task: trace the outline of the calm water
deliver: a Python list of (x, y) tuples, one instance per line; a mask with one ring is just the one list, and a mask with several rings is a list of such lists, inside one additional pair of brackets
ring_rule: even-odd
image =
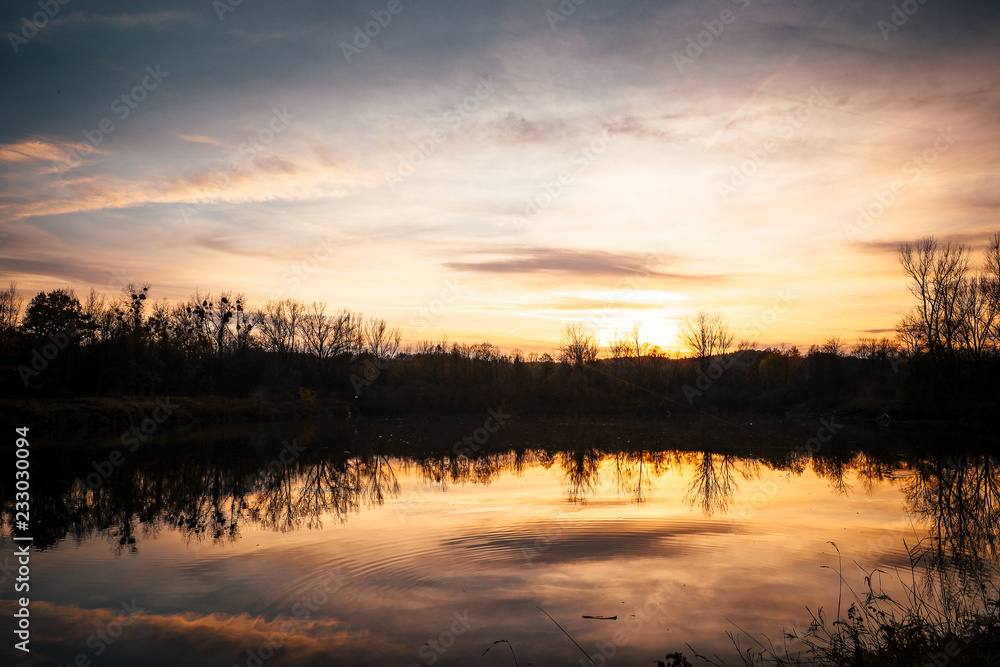
[[(805, 630), (810, 620), (806, 607), (836, 613), (841, 562), (846, 581), (861, 590), (864, 569), (883, 568), (886, 590), (898, 591), (894, 567), (910, 578), (908, 547), (918, 545), (926, 563), (941, 565), (935, 580), (957, 589), (975, 580), (980, 562), (992, 558), (997, 538), (998, 479), (994, 460), (966, 447), (968, 437), (891, 429), (843, 428), (811, 457), (804, 448), (821, 424), (567, 424), (507, 424), (468, 456), (455, 456), (453, 445), (466, 435), (483, 440), (482, 419), (431, 423), (297, 424), (216, 434), (159, 433), (133, 452), (115, 442), (68, 446), (42, 441), (33, 448), (32, 652), (28, 657), (3, 644), (3, 664), (69, 665), (81, 655), (93, 665), (514, 665), (550, 665), (587, 665), (584, 655), (540, 607), (600, 664), (646, 665), (674, 650), (733, 657), (728, 632), (739, 628), (780, 642), (782, 631)], [(4, 485), (4, 542), (0, 564), (9, 564), (12, 489)], [(13, 610), (12, 574), (5, 567), (0, 603), (8, 620)], [(123, 456), (107, 465), (115, 445)]]

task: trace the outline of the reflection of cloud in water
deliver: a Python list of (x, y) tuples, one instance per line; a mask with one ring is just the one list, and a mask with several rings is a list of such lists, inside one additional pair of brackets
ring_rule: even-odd
[[(826, 540), (862, 556), (885, 534), (892, 538), (869, 557), (871, 567), (906, 568), (908, 556), (888, 526), (907, 526), (910, 516), (921, 535), (931, 528), (939, 554), (958, 553), (936, 585), (961, 590), (955, 574), (973, 572), (977, 557), (995, 554), (998, 528), (996, 467), (989, 457), (968, 457), (958, 466), (937, 460), (901, 460), (877, 447), (862, 453), (827, 448), (812, 458), (788, 454), (803, 441), (792, 437), (785, 447), (744, 445), (721, 433), (711, 443), (660, 426), (647, 432), (566, 424), (545, 428), (511, 425), (471, 458), (455, 457), (449, 448), (468, 426), (427, 428), (423, 436), (392, 422), (351, 433), (298, 433), (305, 450), (299, 460), (259, 475), (276, 450), (271, 440), (150, 447), (125, 462), (98, 489), (82, 492), (69, 484), (99, 454), (73, 450), (36, 450), (39, 561), (58, 596), (39, 615), (39, 657), (65, 664), (121, 598), (150, 609), (102, 659), (102, 664), (173, 664), (178, 653), (195, 655), (184, 664), (243, 664), (247, 648), (292, 614), (290, 610), (326, 575), (341, 571), (351, 583), (313, 616), (272, 663), (328, 664), (349, 655), (359, 664), (411, 664), (423, 642), (440, 633), (453, 613), (469, 608), (480, 621), (443, 660), (470, 664), (496, 637), (513, 637), (537, 665), (572, 660), (534, 607), (540, 603), (583, 642), (607, 641), (605, 625), (581, 621), (580, 614), (615, 614), (642, 603), (657, 580), (681, 580), (677, 598), (663, 617), (616, 658), (624, 664), (645, 660), (650, 649), (669, 649), (663, 637), (724, 644), (723, 609), (737, 622), (771, 630), (810, 603), (835, 601), (839, 582), (819, 567), (837, 563)], [(748, 519), (736, 512), (764, 487), (774, 490)], [(67, 492), (78, 505), (68, 512), (60, 500)], [(65, 549), (66, 537), (77, 538), (75, 549)]]
[[(30, 658), (33, 662), (19, 664), (49, 665), (72, 661), (82, 652), (95, 663), (143, 665), (153, 667), (183, 664), (193, 666), (231, 664), (237, 659), (245, 664), (246, 650), (257, 649), (271, 641), (281, 646), (275, 653), (281, 657), (276, 664), (315, 664), (331, 655), (363, 654), (373, 641), (370, 631), (347, 630), (342, 622), (328, 618), (312, 618), (308, 620), (293, 615), (267, 620), (245, 613), (155, 613), (147, 610), (136, 614), (128, 625), (122, 628), (118, 640), (104, 645), (103, 656), (96, 656), (94, 633), (119, 621), (121, 609), (85, 608), (34, 600), (31, 607), (36, 616)], [(378, 638), (389, 655), (394, 647), (400, 665), (409, 657), (411, 647), (395, 646), (384, 636)], [(5, 616), (13, 612), (13, 604), (0, 601)], [(118, 627), (113, 627), (112, 634), (118, 633)]]
[(550, 563), (580, 561), (602, 561), (617, 558), (641, 558), (648, 557), (667, 558), (690, 554), (710, 548), (710, 540), (698, 539), (702, 536), (727, 535), (735, 534), (732, 526), (723, 522), (633, 521), (607, 520), (606, 521), (538, 522), (524, 525), (508, 526), (482, 534), (467, 534), (445, 540), (443, 547), (461, 550), (463, 558), (471, 558), (515, 565), (526, 563)]

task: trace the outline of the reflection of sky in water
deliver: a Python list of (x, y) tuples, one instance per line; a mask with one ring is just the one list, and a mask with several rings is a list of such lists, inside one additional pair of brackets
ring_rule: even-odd
[[(245, 521), (233, 542), (195, 541), (164, 525), (146, 535), (138, 528), (135, 554), (113, 555), (116, 537), (93, 537), (32, 555), (33, 652), (26, 664), (69, 664), (79, 652), (101, 665), (176, 665), (212, 665), (257, 664), (246, 652), (277, 638), (282, 645), (265, 664), (424, 665), (443, 648), (436, 665), (509, 665), (512, 661), (506, 645), (480, 655), (495, 640), (509, 639), (521, 664), (576, 665), (583, 656), (535, 605), (547, 610), (587, 651), (609, 653), (617, 632), (616, 664), (646, 664), (689, 643), (705, 654), (730, 652), (725, 632), (737, 626), (780, 639), (781, 630), (809, 624), (805, 606), (836, 608), (838, 587), (837, 555), (829, 540), (840, 546), (848, 578), (862, 579), (850, 561), (890, 567), (908, 562), (898, 535), (889, 550), (870, 551), (887, 532), (897, 528), (913, 535), (897, 483), (863, 481), (849, 470), (843, 480), (855, 489), (846, 495), (808, 466), (799, 474), (720, 455), (685, 453), (649, 457), (559, 454), (496, 470), (482, 482), (434, 481), (434, 461), (384, 460), (386, 481), (398, 481), (399, 490), (345, 518), (324, 514), (305, 522), (322, 528), (278, 531)], [(122, 603), (134, 601), (143, 610), (99, 656), (100, 641), (87, 638), (114, 623)], [(309, 473), (290, 482), (291, 496), (300, 496)], [(617, 621), (582, 619), (583, 615), (619, 616)]]

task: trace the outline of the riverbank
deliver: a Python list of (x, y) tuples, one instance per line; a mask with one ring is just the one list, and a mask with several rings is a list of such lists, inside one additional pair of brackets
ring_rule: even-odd
[(491, 411), (503, 419), (502, 427), (489, 438), (490, 446), (519, 446), (518, 436), (551, 438), (552, 427), (571, 440), (585, 440), (591, 432), (612, 428), (642, 446), (685, 449), (692, 441), (749, 456), (761, 456), (769, 448), (814, 453), (820, 449), (827, 453), (877, 449), (883, 453), (906, 450), (908, 441), (915, 436), (944, 448), (953, 448), (956, 440), (986, 450), (993, 450), (991, 431), (986, 421), (971, 419), (878, 419), (879, 415), (864, 411), (849, 413), (809, 411), (777, 414), (691, 410), (641, 410), (623, 411), (586, 409), (539, 413), (498, 405), (460, 411), (428, 411), (416, 406), (409, 410), (379, 410), (369, 402), (358, 407), (340, 399), (315, 397), (309, 394), (298, 400), (267, 400), (213, 396), (108, 398), (102, 397), (0, 399), (0, 425), (7, 430), (27, 425), (33, 429), (37, 439), (63, 443), (70, 441), (96, 446), (114, 446), (126, 433), (143, 428), (172, 433), (171, 440), (224, 438), (247, 432), (308, 427), (329, 433), (345, 427), (375, 429), (388, 425), (435, 436), (421, 446), (432, 452), (451, 444), (479, 428)]

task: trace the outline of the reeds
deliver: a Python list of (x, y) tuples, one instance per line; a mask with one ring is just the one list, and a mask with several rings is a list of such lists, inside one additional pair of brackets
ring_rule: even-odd
[[(821, 607), (815, 613), (807, 607), (811, 620), (807, 630), (800, 635), (793, 632), (784, 634), (782, 643), (777, 646), (765, 636), (760, 638), (737, 627), (738, 631), (727, 633), (736, 648), (744, 667), (981, 667), (1000, 664), (1000, 609), (998, 605), (998, 579), (995, 568), (988, 568), (957, 584), (953, 579), (959, 575), (925, 561), (926, 552), (918, 546), (908, 550), (910, 557), (909, 572), (894, 572), (903, 594), (892, 598), (883, 588), (883, 578), (889, 574), (877, 568), (869, 572), (855, 563), (864, 575), (864, 591), (857, 593), (838, 570), (841, 585), (836, 618), (828, 618)], [(716, 656), (711, 659), (694, 651), (694, 655), (710, 664), (723, 667), (727, 664)], [(845, 587), (849, 594), (846, 618), (841, 615)]]

